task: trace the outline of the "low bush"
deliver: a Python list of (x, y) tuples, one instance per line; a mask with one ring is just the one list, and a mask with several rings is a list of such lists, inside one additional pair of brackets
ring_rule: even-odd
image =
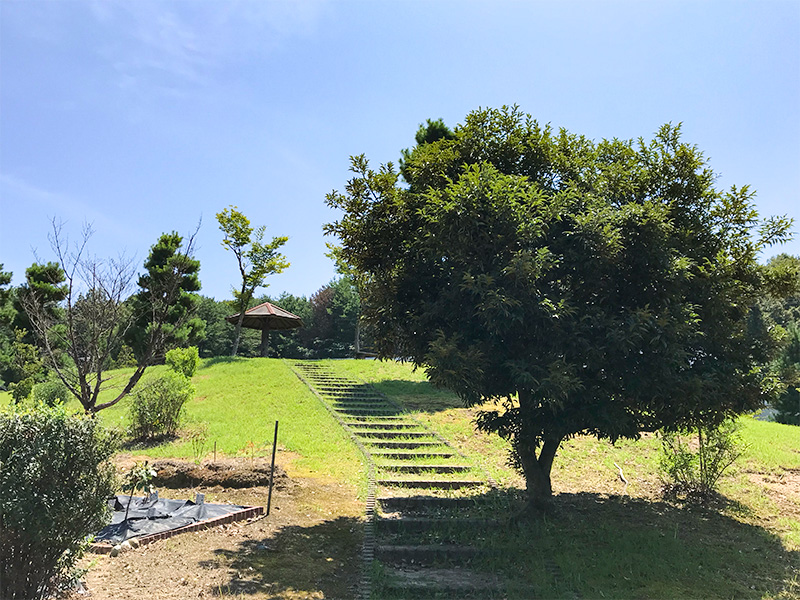
[(63, 407), (39, 407), (0, 413), (0, 597), (4, 600), (32, 600), (51, 597), (75, 580), (75, 563), (85, 549), (87, 536), (101, 530), (110, 516), (106, 499), (115, 491), (114, 469), (108, 460), (115, 450), (116, 438), (99, 426), (97, 420), (83, 416), (67, 415)]
[(192, 448), (192, 453), (194, 458), (194, 462), (199, 465), (202, 461), (206, 454), (208, 438), (208, 432), (209, 428), (207, 423), (196, 423), (184, 430), (183, 437), (189, 440)]
[(165, 358), (166, 364), (174, 371), (183, 375), (190, 379), (196, 372), (199, 362), (198, 348), (194, 346), (187, 348), (176, 348), (167, 352)]
[(35, 385), (35, 378), (29, 377), (16, 382), (9, 383), (9, 388), (12, 399), (15, 403), (20, 404), (26, 401), (30, 397)]
[(33, 390), (33, 395), (34, 401), (38, 404), (52, 407), (69, 400), (72, 396), (65, 384), (59, 378), (51, 378), (44, 382), (34, 385)]
[(704, 501), (710, 499), (715, 494), (720, 477), (745, 452), (745, 446), (738, 431), (740, 427), (736, 421), (729, 420), (716, 427), (700, 427), (690, 431), (661, 433), (662, 451), (659, 464), (659, 468), (666, 496), (683, 497), (690, 500)]
[(194, 389), (187, 377), (179, 373), (168, 371), (161, 375), (148, 379), (133, 393), (130, 408), (130, 434), (134, 439), (149, 440), (175, 435), (180, 425), (184, 410), (184, 404), (194, 396)]

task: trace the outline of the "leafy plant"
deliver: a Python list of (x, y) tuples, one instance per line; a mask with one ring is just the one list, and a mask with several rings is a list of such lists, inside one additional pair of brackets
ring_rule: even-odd
[(126, 508), (125, 519), (127, 521), (128, 516), (134, 493), (138, 490), (142, 490), (147, 495), (153, 494), (154, 490), (152, 483), (157, 474), (154, 468), (150, 467), (147, 460), (143, 463), (137, 462), (127, 475), (125, 485), (125, 489), (129, 489), (129, 500)]
[(130, 407), (130, 433), (134, 439), (152, 439), (174, 435), (179, 427), (183, 412), (185, 403), (194, 396), (194, 388), (186, 377), (178, 373), (170, 371), (150, 379), (139, 389), (133, 393), (133, 400)]
[(545, 506), (552, 496), (551, 473), (561, 443), (586, 433), (611, 441), (637, 438), (642, 431), (718, 423), (725, 417), (755, 410), (776, 389), (772, 363), (778, 348), (774, 332), (764, 320), (751, 319), (751, 308), (765, 292), (757, 253), (788, 237), (791, 223), (785, 218), (759, 219), (749, 186), (716, 189), (716, 177), (698, 148), (681, 140), (680, 126), (663, 125), (652, 141), (615, 139), (598, 141), (541, 125), (516, 107), (473, 111), (452, 133), (435, 121), (421, 127), (418, 145), (404, 155), (400, 172), (390, 163), (374, 169), (363, 155), (351, 158), (352, 177), (341, 192), (330, 192), (326, 201), (340, 216), (323, 229), (342, 243), (336, 255), (357, 277), (365, 324), (372, 328), (375, 352), (382, 358), (404, 357), (425, 370), (433, 384), (454, 391), (467, 406), (496, 403), (476, 415), (477, 428), (508, 440), (515, 463), (523, 467), (530, 508)]
[(188, 428), (186, 432), (185, 437), (189, 439), (192, 449), (195, 464), (200, 464), (206, 453), (208, 434), (208, 425), (205, 423), (197, 423)]
[(251, 468), (253, 466), (256, 453), (264, 449), (258, 446), (252, 440), (248, 440), (245, 446), (239, 451), (249, 460)]
[(0, 413), (0, 598), (7, 600), (27, 600), (51, 597), (72, 580), (74, 566), (86, 547), (87, 537), (102, 528), (109, 520), (107, 500), (116, 487), (113, 467), (108, 460), (116, 449), (116, 437), (100, 427), (97, 420), (82, 416), (68, 415), (63, 407), (38, 406), (30, 410)]
[(34, 401), (38, 404), (52, 407), (69, 400), (72, 396), (65, 384), (59, 378), (51, 378), (46, 381), (33, 386), (33, 393)]
[(183, 375), (190, 379), (196, 372), (199, 362), (198, 348), (195, 345), (187, 348), (175, 348), (167, 352), (165, 358), (166, 364), (174, 371)]
[(44, 365), (37, 349), (34, 345), (23, 342), (28, 331), (18, 328), (15, 332), (15, 340), (12, 345), (12, 371), (16, 379), (9, 387), (12, 397), (17, 404), (29, 398), (37, 381), (41, 378)]
[(691, 431), (661, 433), (662, 451), (659, 463), (659, 469), (664, 485), (664, 494), (674, 497), (680, 496), (701, 501), (707, 500), (715, 494), (720, 477), (747, 450), (739, 433), (739, 426), (735, 420), (729, 420), (716, 427), (698, 427)]
[(800, 324), (792, 323), (787, 328), (788, 342), (778, 362), (783, 376), (788, 383), (784, 391), (776, 400), (773, 405), (777, 412), (775, 420), (781, 423), (795, 425), (800, 425)]
[(236, 357), (238, 349), (244, 315), (257, 288), (264, 286), (266, 277), (270, 275), (280, 273), (290, 266), (283, 254), (278, 251), (287, 241), (289, 237), (281, 236), (274, 237), (269, 243), (262, 242), (266, 229), (264, 225), (255, 229), (250, 225), (249, 219), (234, 206), (230, 206), (215, 216), (224, 235), (222, 243), (224, 248), (233, 252), (236, 258), (241, 279), (241, 286), (233, 291), (239, 316), (235, 326), (233, 345), (231, 355)]

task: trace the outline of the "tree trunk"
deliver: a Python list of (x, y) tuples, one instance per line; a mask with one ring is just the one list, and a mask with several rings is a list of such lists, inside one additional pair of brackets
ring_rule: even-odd
[(234, 338), (231, 356), (236, 358), (237, 354), (240, 340), (242, 324), (244, 316), (244, 310), (240, 310), (239, 318), (236, 323), (235, 328)]
[(552, 497), (551, 472), (553, 460), (561, 441), (560, 437), (554, 436), (546, 439), (537, 457), (535, 449), (525, 444), (518, 444), (517, 451), (521, 461), (526, 482), (527, 505), (525, 510), (537, 512), (547, 508), (550, 504)]
[(545, 434), (543, 443), (537, 457), (536, 446), (529, 442), (535, 438), (535, 434), (529, 430), (530, 417), (528, 413), (533, 402), (529, 394), (524, 391), (520, 390), (518, 394), (522, 416), (522, 421), (518, 439), (515, 447), (521, 463), (526, 481), (527, 504), (525, 511), (538, 512), (549, 507), (552, 497), (551, 472), (553, 461), (564, 435), (554, 433)]

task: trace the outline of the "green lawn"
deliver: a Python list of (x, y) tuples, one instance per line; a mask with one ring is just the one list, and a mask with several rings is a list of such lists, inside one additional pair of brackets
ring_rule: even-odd
[[(186, 405), (186, 429), (197, 423), (207, 423), (207, 452), (212, 453), (215, 442), (219, 455), (247, 456), (252, 452), (267, 457), (270, 453), (273, 440), (275, 421), (279, 422), (278, 447), (297, 455), (292, 467), (303, 475), (316, 474), (347, 481), (360, 489), (365, 488), (361, 455), (335, 421), (312, 394), (298, 379), (283, 361), (275, 359), (203, 359), (192, 381), (196, 389), (195, 398)], [(150, 447), (133, 446), (129, 451), (155, 458), (171, 457), (194, 458), (194, 451), (188, 439), (179, 439)], [(116, 405), (100, 412), (98, 416), (106, 427), (126, 429), (130, 397), (126, 397)], [(110, 399), (131, 373), (131, 368), (108, 372), (113, 388), (101, 394), (101, 401)], [(149, 368), (144, 378), (155, 375), (167, 367), (160, 366)], [(11, 400), (6, 392), (0, 395), (0, 407)], [(68, 407), (78, 412), (81, 405), (74, 399)]]

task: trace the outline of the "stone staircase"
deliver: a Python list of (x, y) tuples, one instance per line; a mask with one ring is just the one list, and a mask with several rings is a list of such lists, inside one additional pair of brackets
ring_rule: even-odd
[(336, 374), (334, 370), (314, 361), (296, 361), (289, 364), (294, 372), (312, 391), (348, 433), (364, 454), (369, 466), (369, 484), (363, 558), (365, 564), (360, 593), (361, 599), (441, 598), (446, 599), (505, 598), (502, 583), (495, 575), (472, 568), (477, 557), (485, 567), (487, 554), (496, 553), (481, 534), (498, 528), (498, 522), (484, 514), (498, 514), (482, 504), (488, 491), (497, 486), (490, 476), (475, 466), (446, 440), (406, 414), (402, 408), (368, 384)]

